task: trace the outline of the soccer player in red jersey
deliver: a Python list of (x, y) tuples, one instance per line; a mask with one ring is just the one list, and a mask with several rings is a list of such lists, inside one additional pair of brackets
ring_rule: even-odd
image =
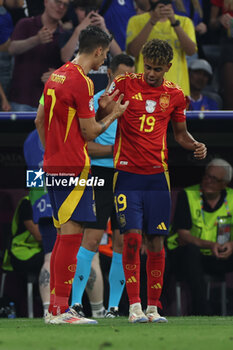
[[(120, 93), (124, 93), (124, 99), (129, 101), (129, 106), (119, 120), (114, 151), (115, 166), (117, 170), (115, 177), (115, 202), (121, 231), (124, 235), (123, 264), (126, 282), (126, 286), (130, 304), (129, 315), (129, 322), (167, 322), (166, 318), (159, 315), (157, 307), (161, 307), (159, 299), (162, 291), (165, 262), (164, 239), (168, 233), (170, 205), (169, 179), (167, 161), (167, 145), (166, 140), (168, 123), (171, 119), (175, 139), (182, 147), (194, 151), (194, 157), (198, 159), (204, 159), (207, 151), (204, 144), (196, 141), (187, 131), (185, 114), (186, 102), (182, 90), (175, 84), (163, 78), (165, 73), (170, 69), (173, 53), (171, 46), (165, 41), (154, 39), (145, 44), (142, 51), (144, 60), (144, 73), (138, 74), (127, 74), (117, 77), (110, 88), (110, 93), (118, 89)], [(144, 232), (147, 251), (147, 309), (145, 315), (141, 309), (140, 291), (140, 257), (139, 253), (142, 239), (142, 232)]]
[[(96, 26), (90, 26), (81, 32), (79, 40), (79, 51), (73, 62), (68, 62), (52, 74), (45, 86), (44, 93), (44, 106), (40, 105), (37, 113), (36, 124), (41, 140), (45, 144), (44, 167), (46, 174), (46, 184), (50, 197), (54, 219), (54, 223), (58, 230), (57, 239), (51, 256), (51, 275), (50, 282), (51, 296), (49, 310), (45, 322), (53, 324), (69, 323), (74, 324), (97, 323), (96, 321), (85, 318), (81, 309), (74, 306), (69, 308), (68, 302), (76, 266), (76, 255), (82, 240), (83, 221), (96, 221), (94, 198), (92, 186), (88, 185), (88, 180), (92, 180), (89, 173), (90, 162), (86, 147), (87, 142), (95, 138), (101, 133), (117, 118), (127, 109), (128, 102), (121, 104), (123, 95), (120, 96), (116, 105), (105, 118), (98, 122), (96, 122), (93, 101), (94, 88), (93, 82), (86, 76), (91, 69), (97, 70), (104, 63), (111, 39), (106, 33)], [(107, 104), (112, 101), (112, 97), (106, 96), (100, 100), (100, 109), (104, 109)]]

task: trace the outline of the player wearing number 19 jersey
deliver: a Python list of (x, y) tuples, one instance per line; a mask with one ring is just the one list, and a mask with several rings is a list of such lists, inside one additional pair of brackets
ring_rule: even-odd
[(115, 81), (115, 88), (120, 90), (124, 95), (125, 99), (130, 101), (129, 106), (125, 112), (123, 117), (119, 119), (115, 146), (115, 166), (117, 169), (138, 174), (154, 174), (163, 172), (167, 170), (167, 127), (170, 120), (177, 122), (184, 122), (186, 118), (185, 115), (186, 102), (182, 90), (175, 84), (166, 80), (158, 87), (152, 87), (145, 81), (144, 74), (136, 74), (132, 73), (124, 76), (119, 76)]
[[(124, 233), (123, 265), (125, 274), (126, 286), (130, 304), (129, 317), (129, 322), (167, 322), (166, 318), (159, 315), (157, 307), (161, 307), (159, 299), (162, 291), (165, 260), (165, 255), (163, 246), (164, 238), (168, 233), (170, 206), (169, 181), (167, 163), (167, 144), (166, 139), (168, 122), (171, 120), (176, 141), (186, 148), (194, 151), (194, 155), (198, 158), (204, 158), (206, 153), (205, 145), (199, 143), (187, 132), (185, 118), (185, 100), (182, 90), (171, 82), (164, 80), (164, 74), (170, 69), (173, 56), (172, 49), (168, 43), (161, 40), (153, 39), (145, 44), (142, 51), (144, 59), (144, 74), (127, 74), (116, 78), (109, 91), (118, 89), (129, 102), (129, 106), (120, 119), (119, 118), (114, 153), (114, 160), (117, 171), (115, 175), (115, 202), (121, 233)], [(142, 312), (140, 296), (140, 258), (139, 254), (142, 232), (144, 232), (147, 251), (147, 306), (146, 315)]]

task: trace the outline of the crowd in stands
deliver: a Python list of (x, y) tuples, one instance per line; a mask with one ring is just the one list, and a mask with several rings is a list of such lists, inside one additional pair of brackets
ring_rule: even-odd
[[(168, 41), (172, 48), (174, 55), (171, 68), (165, 75), (165, 79), (179, 85), (186, 96), (187, 110), (233, 110), (233, 0), (92, 0), (0, 0), (0, 111), (36, 111), (46, 82), (54, 71), (75, 57), (79, 49), (79, 36), (81, 31), (90, 25), (95, 25), (113, 37), (107, 57), (103, 65), (97, 71), (91, 70), (88, 75), (93, 81), (97, 101), (99, 97), (111, 83), (120, 64), (124, 66), (120, 73), (125, 73), (125, 66), (131, 71), (134, 64), (136, 73), (142, 73), (144, 68), (142, 46), (148, 41), (155, 38)], [(192, 314), (199, 315), (211, 314), (211, 310), (206, 306), (204, 273), (219, 274), (232, 271), (233, 244), (230, 233), (232, 229), (232, 190), (227, 187), (232, 179), (232, 169), (229, 163), (221, 159), (214, 159), (207, 167), (201, 184), (183, 190), (179, 195), (173, 223), (166, 247), (173, 271), (177, 279), (185, 280), (190, 288), (192, 296)], [(45, 218), (35, 219), (35, 202), (39, 197), (33, 200), (31, 194), (20, 201), (13, 220), (13, 226), (20, 215), (21, 222), (12, 231), (12, 236), (23, 237), (30, 236), (32, 246), (35, 250), (34, 255), (25, 260), (14, 254), (14, 244), (11, 248), (11, 268), (23, 274), (28, 273), (30, 266), (39, 277), (39, 287), (45, 315), (49, 304), (49, 284), (51, 252), (56, 239), (50, 211)], [(93, 316), (100, 317), (105, 316), (103, 273), (109, 276), (110, 288), (115, 288), (110, 262), (107, 272), (100, 269), (101, 261), (108, 260), (97, 253), (93, 260), (89, 278), (79, 297), (81, 298), (85, 288), (89, 297)], [(113, 139), (107, 146), (108, 152), (89, 143), (88, 150), (93, 159), (93, 171), (98, 169), (100, 155), (111, 159)], [(108, 317), (119, 316), (119, 301), (126, 281), (118, 272), (122, 285), (117, 296), (113, 297), (115, 304), (110, 302), (107, 308), (110, 313)], [(32, 160), (27, 161), (30, 152), (39, 141), (36, 130), (27, 140), (29, 143), (32, 136), (36, 138), (25, 150), (25, 160), (32, 166)], [(37, 169), (42, 160), (44, 147), (40, 144), (34, 154), (39, 154)], [(94, 229), (102, 236), (106, 230), (101, 226), (90, 226), (90, 231)], [(115, 259), (119, 259), (118, 252), (122, 253), (122, 247), (111, 254)], [(121, 58), (115, 67), (111, 65), (115, 57)], [(115, 240), (112, 248), (123, 243)], [(221, 228), (219, 216), (225, 220)], [(41, 197), (49, 201), (44, 192)], [(112, 231), (119, 231), (117, 225)], [(45, 237), (49, 231), (52, 237)], [(95, 155), (98, 160), (95, 167)], [(217, 233), (223, 237), (217, 239)], [(198, 235), (195, 229), (198, 225)], [(213, 224), (208, 226), (207, 221)]]
[(142, 45), (147, 41), (153, 38), (167, 39), (174, 49), (173, 65), (166, 78), (181, 86), (186, 96), (194, 99), (190, 91), (190, 83), (188, 69), (190, 62), (196, 59), (204, 59), (209, 63), (211, 71), (211, 78), (208, 82), (206, 90), (211, 93), (207, 98), (212, 100), (211, 104), (204, 103), (200, 95), (197, 105), (190, 104), (190, 109), (198, 108), (202, 110), (213, 109), (232, 110), (232, 100), (231, 96), (233, 68), (232, 43), (232, 30), (233, 2), (229, 0), (211, 0), (207, 1), (197, 0), (181, 0), (167, 1), (163, 0), (129, 1), (68, 0), (60, 1), (54, 0), (41, 1), (0, 0), (0, 67), (0, 95), (2, 111), (35, 111), (45, 83), (52, 72), (64, 63), (72, 59), (78, 49), (78, 38), (81, 30), (91, 24), (96, 25), (113, 35), (113, 39), (108, 57), (104, 65), (96, 72), (90, 72), (90, 76), (94, 82), (96, 93), (106, 87), (107, 79), (107, 70), (111, 57), (125, 51), (135, 59), (136, 71), (143, 71), (141, 51)]

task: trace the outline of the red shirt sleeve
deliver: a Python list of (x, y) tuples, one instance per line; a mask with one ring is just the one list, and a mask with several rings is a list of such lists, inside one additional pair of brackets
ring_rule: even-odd
[[(76, 101), (78, 107), (77, 108), (77, 114), (79, 118), (91, 118), (95, 116), (94, 103), (94, 98), (93, 100), (94, 92), (94, 85), (92, 81), (92, 80), (87, 77), (83, 77), (83, 78), (79, 85), (78, 92), (75, 93)], [(77, 87), (76, 90), (77, 92)]]
[(179, 94), (178, 92), (176, 99), (176, 104), (174, 110), (171, 115), (171, 120), (175, 121), (176, 122), (184, 122), (186, 119), (186, 100), (182, 91), (183, 90), (178, 90)]

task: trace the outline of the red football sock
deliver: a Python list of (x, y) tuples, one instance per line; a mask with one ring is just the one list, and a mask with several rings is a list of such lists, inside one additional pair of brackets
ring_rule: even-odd
[(165, 252), (164, 248), (159, 252), (152, 252), (148, 250), (147, 251), (147, 263), (146, 267), (147, 273), (147, 297), (148, 301), (147, 305), (154, 305), (160, 307), (158, 308), (162, 308), (162, 306), (159, 300), (159, 299), (161, 295), (163, 284), (163, 280), (165, 265)]
[(73, 280), (76, 268), (77, 260), (76, 256), (82, 241), (82, 234), (63, 234), (65, 235), (60, 235), (60, 237), (55, 256), (54, 261), (54, 282), (55, 290), (53, 312), (52, 310), (53, 315), (65, 312), (69, 307), (68, 303), (72, 285)]
[(55, 294), (54, 287), (54, 259), (56, 255), (57, 248), (60, 237), (60, 234), (57, 234), (57, 236), (52, 252), (50, 262), (50, 304), (48, 310), (51, 313), (53, 309), (54, 301), (54, 292)]
[(123, 261), (123, 265), (125, 276), (127, 293), (128, 295), (130, 305), (141, 301), (140, 296), (140, 253), (139, 255), (141, 245), (142, 237), (139, 233), (128, 233), (124, 235)]

